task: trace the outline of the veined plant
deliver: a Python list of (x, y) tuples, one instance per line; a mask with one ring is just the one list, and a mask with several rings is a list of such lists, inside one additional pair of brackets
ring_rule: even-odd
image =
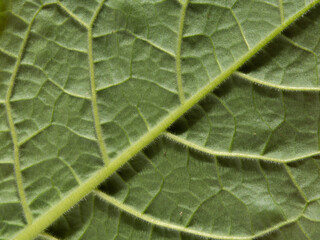
[(0, 4), (0, 240), (63, 239), (81, 240), (144, 239), (163, 239), (296, 240), (320, 240), (320, 170), (319, 145), (320, 107), (319, 98), (320, 82), (320, 0), (32, 0), (2, 0)]

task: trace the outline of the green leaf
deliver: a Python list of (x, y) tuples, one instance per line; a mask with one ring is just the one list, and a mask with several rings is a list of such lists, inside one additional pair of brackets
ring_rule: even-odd
[(263, 0), (259, 1), (159, 0), (90, 0), (40, 1), (17, 0), (0, 3), (0, 23), (4, 26), (0, 36), (0, 239), (164, 239), (319, 239), (320, 202), (319, 175), (319, 114), (320, 0)]

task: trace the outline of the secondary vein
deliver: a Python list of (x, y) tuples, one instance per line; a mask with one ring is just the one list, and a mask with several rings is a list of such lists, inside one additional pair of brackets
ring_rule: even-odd
[(185, 139), (175, 135), (168, 132), (162, 135), (173, 141), (196, 150), (209, 155), (221, 157), (229, 157), (247, 159), (252, 159), (261, 160), (278, 163), (287, 163), (310, 157), (312, 157), (320, 154), (320, 151), (313, 152), (299, 157), (293, 158), (282, 159), (280, 158), (276, 158), (265, 156), (254, 154), (248, 154), (236, 152), (218, 151), (213, 150), (206, 147), (204, 147), (189, 141)]
[(180, 14), (179, 27), (177, 43), (176, 58), (176, 68), (177, 82), (179, 98), (182, 105), (185, 101), (185, 98), (184, 93), (182, 80), (181, 63), (181, 52), (183, 33), (184, 23), (186, 12), (187, 7), (188, 5), (188, 1), (183, 2), (185, 3), (181, 3), (182, 6)]
[(216, 239), (231, 240), (231, 239), (238, 240), (247, 240), (251, 239), (251, 236), (246, 237), (242, 237), (228, 236), (212, 234), (207, 232), (201, 231), (194, 229), (188, 228), (184, 226), (165, 221), (161, 220), (149, 215), (142, 213), (131, 207), (100, 191), (96, 190), (92, 192), (97, 196), (104, 201), (133, 216), (149, 223), (150, 224), (162, 227), (169, 229), (186, 233), (198, 236)]
[(12, 111), (11, 107), (9, 103), (5, 103), (6, 108), (7, 118), (8, 120), (10, 131), (12, 139), (14, 151), (14, 168), (18, 192), (21, 204), (26, 220), (28, 224), (31, 224), (33, 220), (32, 214), (28, 205), (26, 198), (25, 191), (24, 191), (22, 175), (21, 171), (19, 155), (19, 150), (17, 134), (16, 133), (12, 116)]
[(198, 92), (182, 104), (156, 125), (152, 128), (135, 143), (125, 150), (108, 165), (99, 170), (79, 186), (72, 191), (59, 202), (42, 215), (37, 218), (32, 224), (26, 227), (15, 235), (15, 240), (27, 240), (32, 239), (51, 224), (84, 197), (94, 189), (102, 182), (136, 154), (149, 144), (171, 125), (175, 121), (184, 114), (210, 92), (233, 73), (235, 71), (279, 34), (289, 25), (304, 14), (313, 7), (320, 2), (320, 0), (315, 0), (293, 15), (286, 21), (269, 34), (269, 35), (244, 55), (236, 62), (206, 85)]
[(320, 88), (318, 87), (299, 87), (282, 85), (280, 84), (270, 83), (264, 80), (259, 79), (244, 73), (236, 71), (232, 74), (241, 78), (257, 84), (259, 84), (268, 87), (286, 91), (297, 91), (314, 92), (319, 92), (320, 90)]
[(253, 238), (257, 238), (267, 234), (281, 228), (293, 223), (297, 221), (302, 217), (302, 213), (295, 218), (286, 220), (264, 230), (257, 232), (251, 236), (244, 236), (238, 237), (230, 235), (231, 236), (220, 235), (214, 234), (207, 232), (197, 230), (173, 223), (161, 220), (149, 215), (143, 213), (123, 203), (99, 190), (94, 190), (93, 193), (101, 199), (107, 203), (112, 205), (124, 212), (155, 226), (157, 226), (193, 235), (203, 237), (215, 239), (228, 240), (250, 240)]
[(100, 121), (97, 103), (97, 94), (95, 81), (94, 66), (93, 58), (92, 41), (92, 28), (91, 26), (88, 30), (88, 53), (89, 63), (90, 73), (91, 93), (91, 97), (92, 107), (94, 122), (95, 130), (97, 138), (99, 148), (103, 159), (105, 163), (105, 165), (108, 165), (110, 161), (107, 152), (105, 144), (103, 138), (102, 133), (102, 129)]
[(23, 211), (27, 224), (32, 224), (33, 220), (32, 214), (27, 202), (25, 191), (23, 186), (23, 182), (20, 163), (19, 148), (18, 138), (13, 119), (12, 110), (11, 106), (10, 101), (12, 95), (15, 82), (20, 65), (23, 56), (29, 37), (33, 23), (36, 17), (39, 13), (41, 11), (42, 7), (37, 10), (32, 19), (28, 27), (18, 55), (16, 63), (12, 74), (10, 80), (9, 85), (6, 96), (5, 103), (4, 101), (6, 111), (7, 119), (12, 140), (13, 146), (14, 165), (14, 169), (16, 180), (17, 185), (18, 193)]
[(281, 23), (285, 22), (284, 21), (284, 13), (283, 4), (283, 0), (279, 0), (279, 9), (280, 13)]

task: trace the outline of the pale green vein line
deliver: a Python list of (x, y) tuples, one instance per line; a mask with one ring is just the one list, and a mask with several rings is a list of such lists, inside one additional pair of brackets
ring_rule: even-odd
[(58, 159), (68, 168), (74, 178), (78, 184), (79, 186), (81, 183), (81, 181), (74, 169), (73, 169), (71, 165), (69, 165), (69, 163), (62, 158), (59, 157)]
[(81, 134), (74, 130), (70, 127), (66, 125), (55, 122), (54, 122), (50, 125), (53, 126), (58, 126), (68, 129), (71, 133), (75, 134), (75, 135), (80, 137), (91, 141), (95, 141), (97, 140), (96, 137), (92, 137)]
[(108, 203), (111, 204), (124, 212), (125, 212), (135, 217), (145, 221), (153, 225), (169, 229), (186, 233), (198, 236), (212, 238), (217, 239), (221, 239), (248, 240), (252, 237), (237, 237), (229, 236), (217, 235), (206, 232), (200, 231), (195, 229), (187, 228), (183, 226), (177, 224), (164, 221), (151, 216), (140, 212), (131, 207), (100, 191), (94, 190), (93, 193), (99, 197), (99, 198)]
[(87, 29), (89, 29), (89, 26), (84, 22), (77, 16), (71, 11), (60, 2), (56, 3), (72, 18), (77, 22)]
[(253, 236), (251, 237), (254, 239), (258, 238), (271, 233), (272, 232), (278, 230), (283, 227), (287, 226), (298, 221), (301, 217), (301, 215), (300, 214), (297, 218), (289, 220), (286, 221), (275, 225), (274, 226), (267, 229), (259, 232)]
[[(43, 73), (48, 81), (54, 85), (58, 88), (63, 92), (73, 97), (89, 100), (92, 98), (84, 95), (80, 95), (75, 93), (73, 93), (65, 89), (52, 79), (48, 76), (48, 75), (43, 69), (38, 66), (26, 63), (21, 64), (24, 66), (30, 66), (37, 69)], [(12, 100), (11, 102), (15, 101), (19, 101), (22, 99), (17, 99), (19, 100)]]
[(182, 4), (181, 8), (179, 24), (179, 28), (177, 41), (176, 60), (176, 68), (177, 82), (179, 98), (182, 105), (183, 103), (184, 105), (185, 99), (184, 93), (182, 80), (181, 63), (181, 56), (183, 33), (184, 23), (186, 12), (186, 11), (188, 4), (188, 0), (183, 3), (180, 4)]
[(283, 4), (283, 0), (279, 0), (279, 9), (280, 13), (281, 23), (284, 23), (284, 13)]
[(33, 222), (33, 219), (31, 211), (28, 205), (23, 185), (23, 181), (22, 176), (20, 164), (19, 148), (18, 137), (16, 132), (14, 123), (13, 119), (12, 110), (10, 103), (10, 99), (12, 95), (15, 82), (23, 55), (27, 44), (33, 23), (37, 15), (38, 15), (42, 8), (39, 8), (34, 15), (27, 29), (24, 39), (22, 43), (14, 69), (10, 79), (9, 85), (6, 96), (5, 103), (7, 118), (12, 139), (14, 151), (14, 168), (19, 196), (24, 215), (26, 220), (29, 225)]
[[(17, 13), (13, 12), (15, 11), (10, 10), (6, 12), (10, 12), (10, 14), (11, 14), (15, 17), (22, 21), (24, 24), (29, 25), (29, 24), (28, 20), (25, 19)], [(50, 4), (46, 4), (45, 6), (51, 5), (55, 3), (48, 3)], [(12, 9), (12, 7), (9, 7), (9, 9)], [(42, 8), (44, 7), (43, 5)]]
[[(14, 204), (18, 204), (21, 202), (17, 201), (2, 201), (1, 204), (3, 208), (3, 205), (9, 204), (7, 205)], [(2, 221), (2, 223), (6, 222), (11, 222), (9, 221)], [(24, 225), (20, 226), (18, 227), (23, 227)], [(10, 224), (12, 223), (8, 223)]]
[(307, 233), (303, 228), (298, 220), (297, 224), (300, 229), (304, 235), (305, 235), (308, 240), (312, 240)]
[(248, 48), (249, 51), (250, 49), (249, 43), (248, 43), (246, 38), (242, 27), (235, 14), (234, 15), (234, 11), (231, 9), (230, 8), (231, 13), (237, 24), (239, 29), (242, 36), (242, 38), (243, 38), (247, 48)]
[(148, 131), (149, 131), (150, 127), (147, 120), (146, 119), (141, 112), (138, 106), (135, 106), (136, 110), (137, 110), (138, 114), (143, 121)]
[(213, 156), (228, 157), (238, 158), (251, 159), (269, 161), (269, 162), (284, 163), (292, 162), (310, 157), (315, 156), (320, 154), (320, 151), (301, 156), (294, 158), (280, 159), (282, 158), (275, 158), (264, 156), (252, 154), (248, 154), (233, 152), (225, 152), (212, 150), (208, 148), (200, 146), (185, 139), (170, 133), (166, 132), (167, 133), (163, 133), (164, 136), (173, 141), (196, 150)]
[(282, 35), (283, 38), (290, 43), (295, 47), (311, 54), (314, 56), (315, 64), (315, 75), (317, 76), (315, 76), (317, 84), (319, 83), (319, 75), (318, 64), (319, 66), (318, 61), (318, 57), (316, 53), (309, 49), (293, 41), (293, 40), (286, 36)]
[(249, 81), (272, 88), (274, 88), (287, 91), (312, 91), (316, 92), (320, 91), (320, 88), (314, 87), (295, 87), (283, 85), (278, 84), (270, 83), (266, 81), (261, 80), (251, 76), (250, 75), (239, 72), (234, 72), (233, 75), (237, 76)]
[(201, 231), (195, 229), (189, 228), (173, 223), (161, 220), (146, 214), (142, 213), (135, 209), (100, 191), (94, 189), (93, 193), (101, 199), (109, 204), (111, 204), (124, 212), (129, 214), (135, 217), (145, 221), (153, 225), (177, 231), (202, 237), (213, 238), (211, 239), (232, 240), (251, 240), (249, 239), (260, 237), (278, 229), (285, 226), (295, 222), (302, 216), (300, 215), (294, 219), (288, 220), (275, 225), (265, 230), (258, 232), (251, 236), (246, 236), (240, 237), (219, 235)]
[(4, 160), (6, 161), (2, 161), (1, 160), (0, 165), (3, 164), (13, 164), (13, 162), (8, 160)]
[(106, 0), (101, 0), (101, 1), (96, 10), (93, 16), (92, 17), (91, 21), (90, 22), (90, 27), (92, 28), (93, 25), (96, 19), (104, 4)]
[(289, 167), (285, 164), (284, 163), (284, 167), (288, 175), (292, 182), (299, 192), (300, 194), (304, 199), (307, 204), (309, 201), (306, 195), (303, 191), (299, 185), (296, 181)]
[(128, 78), (120, 82), (114, 83), (110, 83), (109, 85), (98, 88), (97, 87), (97, 92), (99, 92), (113, 87), (122, 85), (124, 83), (130, 80), (132, 78)]
[(102, 133), (102, 129), (100, 121), (97, 103), (97, 94), (95, 81), (94, 66), (93, 58), (92, 39), (92, 31), (91, 26), (88, 30), (88, 51), (89, 63), (90, 73), (91, 93), (92, 108), (94, 121), (95, 130), (100, 151), (102, 155), (102, 157), (105, 163), (105, 165), (108, 165), (110, 161), (108, 156), (106, 147), (103, 138)]
[(270, 185), (269, 180), (266, 173), (265, 172), (262, 166), (260, 161), (259, 160), (258, 165), (259, 169), (265, 180), (268, 192), (275, 206), (277, 206), (277, 207), (281, 213), (284, 219), (288, 219), (287, 215), (286, 214), (281, 207), (281, 206), (276, 200), (274, 197), (274, 195), (270, 190)]
[(213, 49), (213, 54), (219, 68), (220, 72), (223, 72), (223, 69), (221, 65), (217, 55), (216, 52), (215, 44), (214, 43), (212, 37), (209, 38), (209, 39)]
[(283, 38), (291, 44), (297, 48), (309, 53), (310, 53), (316, 57), (317, 57), (317, 54), (311, 50), (295, 42), (291, 39), (288, 37), (284, 35), (281, 35), (282, 39)]
[(303, 215), (303, 218), (313, 222), (320, 223), (320, 220), (315, 218), (316, 216), (315, 217), (311, 217), (309, 216)]
[(8, 56), (9, 56), (16, 59), (19, 57), (17, 56), (12, 53), (9, 53), (11, 52), (4, 50), (6, 49), (0, 48), (0, 52), (1, 52), (7, 55)]
[[(137, 39), (138, 39), (144, 42), (161, 51), (165, 53), (174, 58), (176, 58), (176, 55), (168, 50), (167, 50), (159, 45), (158, 45), (150, 40), (142, 36), (138, 36), (138, 35), (132, 32), (127, 29), (120, 29), (112, 32), (114, 33), (112, 34), (119, 33), (127, 33), (131, 35)], [(96, 35), (93, 37), (98, 37), (105, 36), (107, 35), (105, 34), (101, 35)]]
[(244, 55), (237, 61), (214, 79), (193, 96), (174, 110), (156, 125), (147, 133), (140, 138), (137, 142), (126, 149), (108, 165), (99, 170), (79, 186), (69, 193), (59, 202), (58, 202), (47, 211), (36, 219), (34, 221), (31, 225), (27, 226), (15, 235), (14, 240), (30, 240), (37, 236), (42, 231), (50, 225), (79, 201), (94, 189), (102, 182), (136, 154), (149, 144), (171, 125), (175, 121), (215, 88), (261, 49), (279, 34), (294, 21), (320, 2), (320, 0), (315, 0), (292, 16), (273, 31), (263, 40)]
[(63, 92), (69, 95), (70, 96), (78, 98), (88, 100), (92, 100), (90, 99), (92, 98), (87, 96), (74, 93), (71, 92), (67, 90), (62, 87), (57, 83), (53, 80), (51, 78), (47, 77), (47, 80), (57, 87), (58, 88)]
[[(40, 68), (35, 66), (31, 66), (38, 69), (46, 76), (46, 77), (49, 82), (50, 82), (62, 91), (67, 94), (73, 97), (89, 100), (91, 100), (91, 97), (89, 97), (82, 95), (78, 95), (80, 94), (73, 93), (65, 89), (52, 79), (49, 77), (47, 73), (43, 71), (44, 70)], [(29, 64), (25, 64), (23, 65), (27, 65)]]
[(21, 140), (18, 144), (19, 148), (21, 146), (32, 139), (33, 138), (38, 135), (45, 130), (51, 126), (52, 125), (48, 125), (38, 130), (32, 134), (25, 138)]
[[(176, 58), (176, 55), (168, 50), (166, 50), (166, 49), (147, 39), (140, 36), (134, 35), (136, 34), (131, 33), (127, 30), (123, 31), (124, 32), (128, 32), (134, 36), (135, 38), (145, 42), (155, 48), (167, 54), (172, 57)], [(122, 31), (117, 31), (120, 32)]]

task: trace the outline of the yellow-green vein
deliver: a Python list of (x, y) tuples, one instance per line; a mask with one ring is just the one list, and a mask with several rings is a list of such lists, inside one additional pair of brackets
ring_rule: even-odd
[(209, 148), (198, 145), (185, 139), (175, 135), (168, 132), (162, 134), (164, 136), (171, 140), (175, 142), (191, 148), (200, 152), (210, 155), (220, 157), (228, 157), (237, 158), (250, 159), (261, 160), (278, 163), (287, 163), (296, 161), (302, 159), (315, 156), (320, 154), (320, 151), (314, 152), (294, 158), (289, 158), (285, 159), (277, 158), (270, 157), (256, 154), (248, 154), (236, 152), (218, 151), (213, 150)]
[(90, 73), (91, 93), (92, 109), (93, 113), (95, 129), (98, 143), (101, 154), (104, 161), (105, 165), (108, 165), (110, 161), (108, 155), (105, 143), (104, 142), (102, 133), (102, 129), (100, 121), (98, 108), (97, 99), (97, 92), (95, 80), (94, 64), (93, 55), (93, 47), (92, 38), (93, 40), (92, 30), (94, 22), (103, 5), (105, 1), (106, 0), (102, 0), (96, 10), (92, 18), (88, 27), (88, 51), (89, 63)]
[(84, 22), (77, 16), (66, 7), (60, 2), (56, 3), (69, 15), (76, 21), (80, 24), (87, 29), (89, 28), (88, 25)]
[(91, 19), (90, 23), (90, 27), (92, 30), (92, 27), (96, 19), (104, 4), (104, 2), (107, 0), (101, 0), (101, 1), (98, 6), (96, 10)]
[(181, 104), (184, 104), (185, 100), (184, 92), (183, 87), (182, 79), (181, 64), (181, 51), (182, 45), (183, 31), (185, 18), (187, 6), (188, 6), (188, 0), (183, 3), (181, 3), (181, 7), (179, 25), (178, 36), (177, 40), (177, 44), (176, 57), (175, 56), (176, 62), (176, 70), (177, 84), (179, 97)]
[(237, 24), (240, 31), (242, 37), (245, 43), (247, 48), (248, 48), (249, 51), (250, 49), (250, 47), (248, 42), (246, 38), (242, 27), (235, 14), (233, 10), (231, 8), (231, 13)]
[(12, 110), (9, 102), (6, 102), (5, 107), (6, 105), (7, 120), (8, 118), (9, 127), (12, 139), (14, 151), (14, 168), (18, 192), (21, 204), (26, 220), (28, 224), (31, 224), (33, 220), (32, 214), (28, 205), (23, 185), (22, 173), (21, 172), (19, 153), (18, 139), (13, 120), (12, 114)]
[(94, 65), (92, 43), (92, 28), (91, 26), (88, 30), (88, 49), (89, 65), (90, 73), (91, 93), (91, 97), (92, 107), (94, 122), (95, 130), (100, 151), (103, 159), (106, 165), (108, 165), (110, 161), (107, 152), (106, 148), (102, 134), (102, 130), (99, 115), (97, 103), (97, 94), (95, 80)]
[(101, 199), (107, 203), (112, 205), (116, 207), (122, 211), (144, 221), (150, 224), (168, 229), (185, 233), (201, 237), (216, 239), (227, 240), (250, 240), (253, 238), (257, 238), (274, 231), (280, 228), (288, 225), (299, 220), (297, 219), (301, 219), (302, 213), (295, 218), (281, 222), (269, 228), (252, 235), (253, 236), (244, 236), (238, 237), (230, 235), (231, 236), (220, 235), (214, 234), (207, 232), (197, 230), (173, 223), (161, 220), (149, 215), (142, 213), (128, 205), (123, 203), (112, 197), (98, 190), (94, 190), (93, 193)]
[(27, 202), (26, 196), (23, 185), (23, 181), (22, 176), (20, 164), (19, 148), (18, 137), (15, 128), (10, 101), (12, 95), (15, 82), (23, 55), (27, 44), (33, 23), (37, 15), (38, 15), (42, 8), (39, 8), (34, 15), (27, 29), (24, 39), (22, 43), (14, 69), (10, 79), (9, 85), (6, 96), (5, 103), (7, 118), (8, 123), (11, 136), (13, 144), (14, 158), (14, 169), (16, 180), (18, 192), (21, 204), (25, 218), (28, 224), (32, 224), (33, 220), (32, 214)]
[(279, 9), (280, 13), (281, 23), (285, 22), (284, 21), (284, 15), (283, 4), (283, 0), (279, 0)]
[(271, 83), (268, 82), (251, 76), (247, 74), (245, 74), (237, 71), (233, 73), (233, 75), (252, 82), (258, 84), (272, 88), (288, 91), (307, 91), (312, 92), (312, 91), (316, 92), (320, 91), (320, 88), (318, 87), (296, 87), (283, 85)]
[(229, 236), (217, 235), (206, 232), (201, 231), (194, 229), (185, 227), (181, 225), (176, 224), (161, 220), (146, 214), (140, 212), (131, 207), (100, 191), (94, 190), (93, 193), (101, 199), (106, 202), (131, 215), (147, 222), (150, 224), (169, 229), (186, 233), (202, 237), (204, 237), (216, 239), (222, 239), (227, 240), (225, 239), (244, 240), (248, 240), (252, 238), (250, 237), (239, 237)]
[(108, 165), (99, 170), (79, 186), (72, 191), (43, 214), (36, 219), (34, 221), (31, 225), (27, 226), (15, 235), (15, 240), (27, 240), (32, 239), (51, 224), (84, 197), (94, 189), (102, 182), (136, 154), (150, 143), (164, 131), (174, 122), (222, 82), (267, 44), (279, 34), (288, 26), (297, 19), (304, 14), (314, 6), (320, 2), (320, 0), (315, 0), (293, 15), (281, 25), (273, 30), (269, 35), (244, 55), (236, 62), (219, 75), (194, 95), (174, 110), (166, 117), (164, 119), (160, 120), (158, 124), (151, 128), (149, 132), (142, 136), (137, 142), (126, 149)]
[(309, 203), (309, 201), (306, 195), (302, 189), (297, 183), (290, 169), (287, 164), (284, 164), (284, 167), (288, 175), (292, 182), (299, 192), (302, 197), (305, 201), (307, 203)]
[(4, 53), (5, 54), (10, 57), (17, 59), (19, 57), (10, 52), (5, 50), (6, 49), (0, 48), (0, 52)]
[(312, 238), (310, 238), (310, 237), (307, 233), (303, 227), (302, 227), (300, 222), (297, 222), (297, 224), (303, 234), (306, 236), (307, 240), (312, 240)]

